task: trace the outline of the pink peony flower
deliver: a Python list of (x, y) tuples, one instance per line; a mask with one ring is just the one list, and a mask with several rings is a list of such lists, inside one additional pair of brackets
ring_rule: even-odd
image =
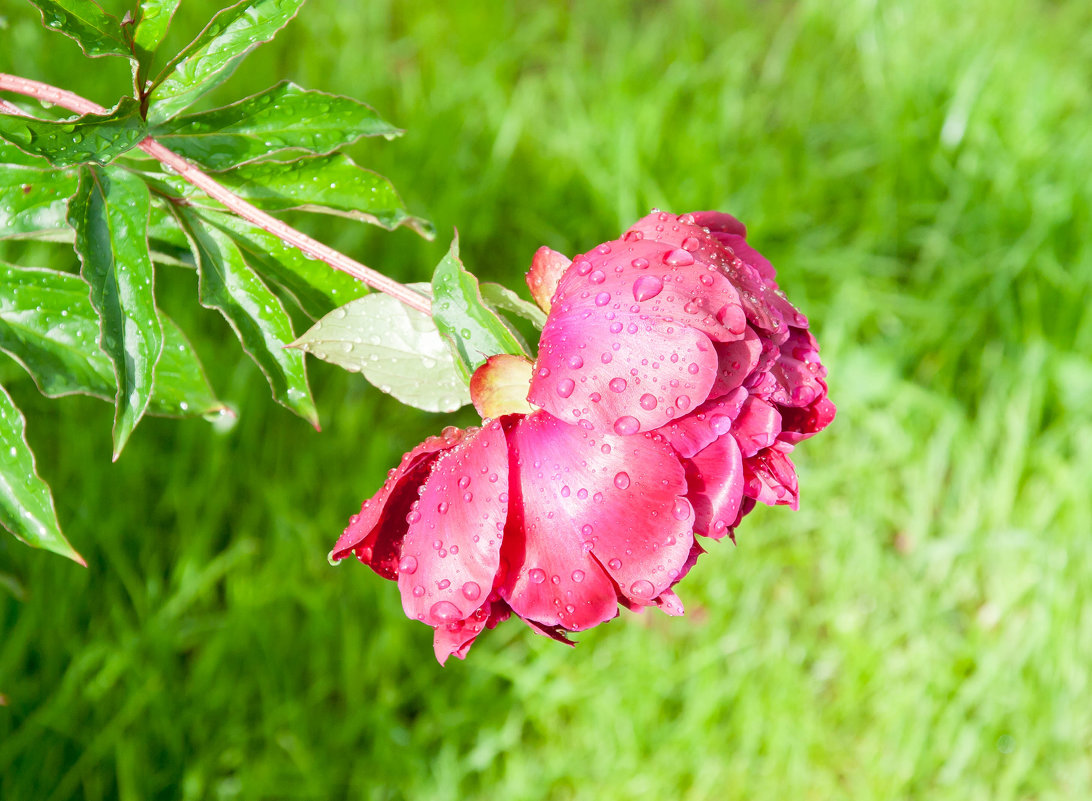
[[(559, 258), (541, 259), (553, 272), (533, 270), (528, 282), (538, 279), (536, 298), (551, 296), (528, 400), (559, 418), (593, 431), (625, 434), (656, 430), (691, 464), (691, 498), (698, 512), (698, 532), (716, 537), (727, 535), (756, 501), (797, 506), (797, 481), (789, 455), (794, 445), (825, 428), (836, 411), (827, 397), (826, 374), (806, 318), (783, 296), (770, 263), (746, 243), (744, 226), (732, 216), (717, 212), (699, 212), (677, 216), (655, 211), (632, 226), (621, 239), (605, 243), (580, 256), (558, 277)], [(550, 275), (557, 287), (549, 294)]]
[(564, 633), (586, 629), (616, 617), (619, 603), (634, 610), (653, 605), (674, 616), (684, 610), (673, 588), (703, 552), (694, 536), (727, 537), (756, 503), (797, 505), (797, 479), (789, 455), (796, 444), (827, 426), (833, 417), (817, 346), (804, 317), (783, 297), (769, 263), (746, 243), (744, 227), (730, 215), (702, 212), (678, 217), (656, 212), (637, 223), (623, 236), (571, 261), (547, 248), (537, 252), (527, 279), (535, 298), (548, 314), (535, 364), (507, 355), (494, 356), (473, 375), (470, 392), (485, 424), (465, 431), (449, 428), (407, 453), (377, 494), (353, 518), (331, 553), (332, 561), (353, 555), (384, 577), (397, 582), (406, 614), (433, 627), (436, 658), (464, 657), (477, 635), (514, 614), (539, 632), (567, 642)]
[(478, 634), (514, 613), (538, 631), (564, 641), (565, 631), (580, 631), (616, 617), (619, 602), (632, 609), (655, 605), (670, 614), (682, 614), (682, 605), (670, 589), (697, 559), (684, 462), (663, 438), (653, 433), (630, 437), (597, 433), (565, 424), (543, 411), (527, 414), (508, 414), (467, 431), (450, 428), (406, 454), (378, 493), (353, 518), (331, 553), (332, 561), (354, 555), (386, 579), (397, 581), (406, 615), (434, 627), (434, 650), (441, 664), (453, 653), (462, 659)]

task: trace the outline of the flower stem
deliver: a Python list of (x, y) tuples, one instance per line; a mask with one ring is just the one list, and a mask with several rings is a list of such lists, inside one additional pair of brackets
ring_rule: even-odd
[[(298, 249), (304, 253), (356, 278), (374, 289), (384, 292), (410, 307), (427, 314), (431, 314), (431, 305), (428, 299), (400, 283), (333, 249), (261, 210), (232, 192), (182, 157), (168, 149), (149, 136), (138, 145), (139, 149), (160, 162), (185, 180), (225, 206), (234, 213)], [(50, 103), (80, 114), (105, 114), (109, 111), (95, 103), (66, 90), (36, 81), (0, 72), (0, 90), (16, 93)], [(0, 109), (6, 113), (24, 114), (21, 109), (0, 99)]]

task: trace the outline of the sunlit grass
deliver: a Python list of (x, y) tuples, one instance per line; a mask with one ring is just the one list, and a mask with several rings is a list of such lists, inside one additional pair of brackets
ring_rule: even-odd
[[(254, 56), (216, 95), (229, 101), (282, 79), (363, 98), (408, 132), (398, 143), (361, 143), (353, 155), (391, 177), (415, 210), (435, 220), (437, 243), (327, 221), (306, 221), (320, 237), (399, 277), (420, 281), (437, 261), (455, 224), (470, 268), (514, 286), (539, 244), (576, 252), (614, 235), (649, 208), (721, 207), (743, 217), (791, 296), (813, 319), (840, 414), (831, 429), (800, 447), (801, 511), (758, 510), (741, 529), (738, 546), (715, 545), (680, 588), (689, 616), (630, 615), (583, 636), (574, 652), (511, 622), (481, 637), (467, 662), (436, 667), (427, 628), (404, 619), (395, 589), (359, 566), (328, 567), (324, 556), (347, 518), (405, 450), (453, 419), (409, 412), (326, 365), (313, 364), (322, 435), (277, 407), (249, 363), (222, 360), (231, 332), (212, 314), (180, 313), (192, 279), (180, 273), (162, 283), (160, 299), (194, 336), (220, 393), (241, 410), (237, 427), (220, 435), (201, 422), (143, 421), (118, 464), (109, 465), (110, 408), (92, 399), (43, 400), (5, 364), (0, 375), (29, 416), (31, 437), (69, 537), (92, 565), (87, 571), (0, 537), (0, 690), (0, 797), (16, 799), (276, 798), (483, 799), (1074, 799), (1092, 797), (1092, 544), (1092, 359), (1092, 190), (1091, 7), (1083, 3), (982, 2), (453, 4), (311, 2), (283, 37)], [(7, 10), (0, 69), (52, 81), (109, 104), (127, 86), (120, 66), (78, 60), (76, 48), (39, 30), (30, 6)], [(0, 255), (59, 266), (71, 263), (62, 249), (5, 250)], [(214, 3), (184, 2), (178, 41), (203, 23)]]

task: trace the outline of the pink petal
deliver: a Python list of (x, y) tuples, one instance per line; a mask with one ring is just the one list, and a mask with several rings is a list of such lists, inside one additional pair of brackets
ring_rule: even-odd
[(695, 510), (695, 532), (719, 540), (735, 525), (744, 492), (744, 476), (743, 461), (738, 444), (733, 436), (726, 433), (687, 461), (688, 497)]
[(794, 444), (810, 437), (822, 430), (834, 419), (836, 410), (834, 405), (827, 397), (823, 397), (806, 407), (798, 408), (788, 407), (782, 409), (782, 431), (778, 439)]
[[(640, 235), (647, 240), (652, 239), (673, 247), (683, 247), (684, 243), (693, 246), (692, 254), (701, 262), (713, 265), (727, 277), (738, 291), (749, 323), (762, 330), (780, 342), (788, 335), (788, 324), (801, 324), (797, 319), (798, 312), (778, 291), (776, 283), (771, 279), (765, 279), (757, 267), (748, 263), (720, 240), (734, 235), (714, 235), (687, 221), (694, 219), (692, 215), (675, 216), (662, 212), (648, 215), (631, 227), (627, 235)], [(803, 325), (807, 319), (799, 315)]]
[(499, 599), (482, 606), (465, 619), (435, 627), (434, 634), (434, 652), (440, 664), (444, 665), (448, 657), (453, 655), (460, 659), (464, 659), (477, 636), (486, 628), (492, 628), (510, 617), (511, 611), (507, 604)]
[(782, 405), (800, 407), (808, 406), (825, 395), (826, 388), (822, 380), (827, 372), (819, 360), (817, 343), (813, 335), (804, 329), (792, 328), (790, 335), (780, 347), (780, 357), (770, 370), (777, 382), (778, 387), (770, 396), (772, 400)]
[(670, 616), (681, 616), (685, 614), (685, 609), (681, 600), (672, 590), (668, 589), (663, 592), (659, 597), (655, 599), (655, 604), (666, 614)]
[(688, 251), (651, 241), (634, 240), (609, 242), (577, 259), (562, 278), (543, 332), (529, 400), (567, 422), (588, 421), (594, 430), (625, 434), (650, 430), (705, 400), (716, 376), (717, 357), (712, 341), (728, 342), (743, 338), (747, 323), (736, 291), (720, 272), (694, 259)]
[(693, 512), (685, 497), (685, 475), (679, 460), (667, 444), (651, 436), (597, 435), (538, 411), (511, 427), (509, 438), (512, 455), (512, 488), (519, 502), (513, 504), (503, 555), (510, 569), (500, 593), (521, 617), (549, 626), (581, 631), (613, 617), (617, 612), (617, 590), (634, 603), (646, 605), (673, 583), (685, 564), (692, 545)]
[(572, 262), (564, 255), (547, 247), (543, 246), (534, 255), (531, 267), (526, 276), (526, 280), (532, 295), (536, 302), (547, 314), (551, 308), (551, 300), (556, 290), (560, 278)]
[(795, 469), (788, 455), (792, 448), (791, 444), (780, 441), (761, 451), (754, 456), (744, 460), (744, 491), (747, 496), (768, 505), (788, 505), (794, 510), (798, 508), (798, 490)]
[(710, 232), (732, 234), (742, 237), (746, 236), (746, 228), (744, 224), (732, 215), (722, 212), (709, 210), (711, 211), (698, 211), (689, 213), (689, 217), (692, 218), (693, 224), (699, 227), (708, 228)]
[(500, 422), (492, 422), (436, 460), (420, 494), (420, 499), (409, 514), (410, 522), (402, 543), (398, 582), (406, 615), (435, 627), (465, 619), (484, 604), (495, 583), (499, 567), (502, 536), (508, 509), (508, 470), (506, 440)]
[[(755, 268), (760, 275), (769, 282), (775, 280), (776, 272), (771, 263), (760, 253), (746, 242), (744, 235), (731, 232), (725, 232), (717, 237), (718, 241), (727, 246), (741, 259)], [(806, 325), (806, 323), (797, 323), (793, 324)], [(795, 319), (790, 316), (790, 320)]]
[[(758, 367), (760, 357), (763, 352), (763, 341), (749, 325), (743, 339), (727, 343), (714, 343), (718, 356), (718, 370), (717, 377), (709, 394), (710, 398), (721, 396), (742, 385), (747, 377)], [(774, 355), (778, 352), (774, 346)]]
[(682, 457), (689, 458), (729, 432), (748, 395), (746, 389), (738, 388), (726, 395), (706, 402), (689, 414), (662, 427), (656, 432), (664, 437)]
[(781, 431), (781, 416), (776, 408), (758, 397), (750, 396), (743, 404), (739, 414), (735, 419), (732, 426), (732, 432), (744, 457), (754, 456), (759, 450), (773, 445)]
[(336, 543), (330, 555), (331, 561), (338, 561), (354, 553), (361, 562), (368, 565), (382, 577), (393, 580), (397, 578), (402, 540), (408, 524), (406, 519), (412, 505), (417, 499), (417, 489), (427, 476), (439, 454), (454, 447), (475, 430), (463, 431), (449, 426), (440, 436), (430, 437), (411, 451), (404, 455), (398, 467), (390, 471), (382, 488), (370, 499), (364, 502), (359, 514), (353, 515), (348, 526)]

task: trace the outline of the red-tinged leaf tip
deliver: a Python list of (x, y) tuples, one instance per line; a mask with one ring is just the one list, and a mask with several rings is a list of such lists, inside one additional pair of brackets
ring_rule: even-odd
[(562, 254), (543, 245), (534, 255), (531, 266), (526, 276), (526, 280), (532, 295), (539, 307), (548, 313), (551, 307), (551, 301), (556, 290), (561, 277), (571, 264), (571, 260)]
[(492, 356), (472, 374), (469, 388), (472, 401), (476, 409), (483, 419), (494, 419), (512, 413), (530, 414), (533, 410), (527, 399), (532, 373), (532, 363), (523, 357), (507, 354), (498, 354)]

